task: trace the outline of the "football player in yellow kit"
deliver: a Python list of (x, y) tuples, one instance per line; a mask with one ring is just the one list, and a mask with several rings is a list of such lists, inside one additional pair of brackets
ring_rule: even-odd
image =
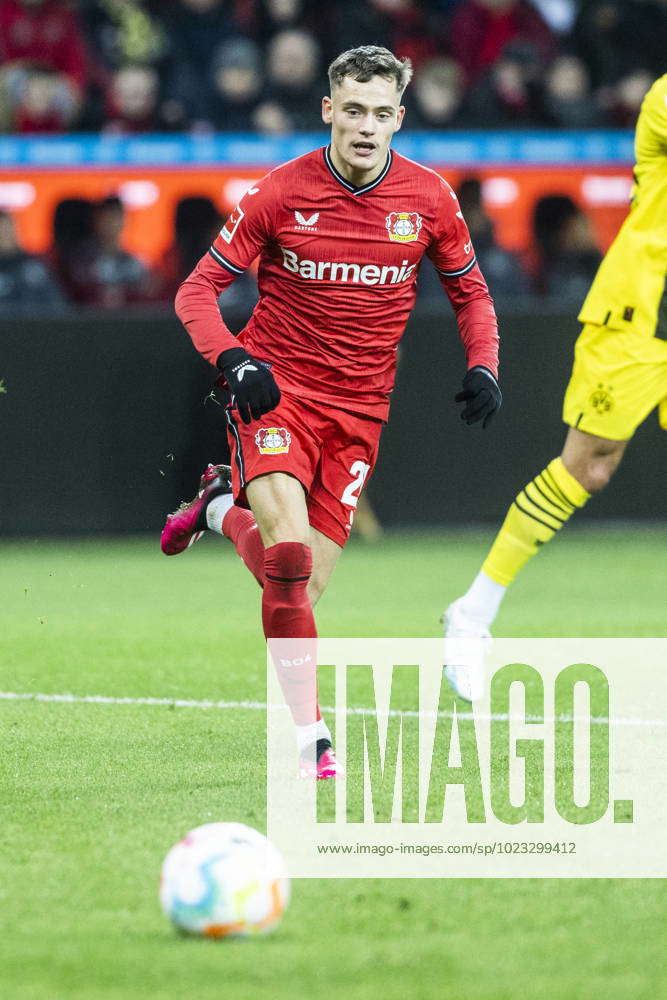
[[(657, 405), (661, 427), (667, 428), (667, 73), (655, 82), (643, 101), (635, 133), (635, 169), (630, 212), (601, 264), (578, 317), (584, 325), (575, 347), (574, 367), (564, 400), (563, 417), (569, 428), (562, 453), (523, 487), (509, 508), (503, 524), (479, 572), (467, 593), (449, 606), (444, 615), (447, 639), (466, 638), (486, 639), (506, 589), (526, 562), (564, 526), (576, 509), (583, 507), (592, 494), (604, 488), (619, 464), (633, 432)], [(482, 654), (470, 656), (448, 656), (447, 675), (458, 694), (470, 700), (482, 693)]]

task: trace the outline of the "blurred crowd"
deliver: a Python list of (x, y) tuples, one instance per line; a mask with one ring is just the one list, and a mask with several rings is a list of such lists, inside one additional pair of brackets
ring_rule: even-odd
[[(175, 209), (173, 243), (152, 268), (122, 248), (125, 209), (120, 199), (113, 195), (96, 202), (71, 197), (57, 204), (54, 215), (52, 249), (44, 257), (27, 253), (18, 240), (14, 219), (8, 211), (0, 210), (0, 318), (22, 312), (58, 311), (88, 305), (100, 309), (165, 306), (171, 309), (176, 290), (214, 240), (225, 220), (210, 198), (196, 195), (181, 198)], [(512, 253), (497, 243), (492, 222), (484, 208), (483, 184), (472, 175), (461, 182), (457, 192), (485, 278), (498, 307), (518, 311), (552, 308), (557, 311), (579, 306), (602, 258), (588, 217), (569, 196), (555, 193), (538, 199), (533, 211), (531, 248), (524, 256)], [(245, 321), (257, 300), (256, 277), (252, 269), (237, 279), (220, 299), (226, 316)], [(430, 262), (425, 258), (419, 273), (418, 294), (421, 304), (442, 307), (444, 301), (442, 288)]]
[[(80, 198), (66, 198), (56, 206), (53, 219), (53, 240), (49, 253), (43, 256), (30, 254), (20, 245), (14, 220), (10, 212), (0, 209), (0, 315), (13, 315), (19, 310), (35, 312), (83, 306), (111, 309), (164, 304), (172, 307), (177, 288), (210, 246), (226, 219), (208, 197), (186, 196), (177, 203), (173, 227), (174, 239), (155, 266), (151, 267), (124, 249), (122, 238), (125, 221), (125, 209), (120, 197), (111, 195), (95, 202)], [(239, 278), (225, 294), (225, 308), (233, 313), (249, 313), (257, 300), (257, 288), (254, 274), (250, 272)]]
[[(652, 80), (665, 71), (664, 50), (667, 37), (667, 0), (337, 0), (332, 4), (315, 0), (0, 0), (0, 131), (25, 134), (82, 131), (122, 134), (168, 131), (251, 131), (270, 135), (322, 128), (319, 102), (328, 89), (326, 66), (341, 50), (362, 43), (383, 44), (412, 60), (416, 75), (405, 97), (409, 128), (633, 127), (642, 99)], [(20, 245), (11, 213), (0, 210), (0, 313), (19, 307), (65, 309), (78, 305), (112, 308), (172, 302), (176, 288), (208, 247), (225, 220), (210, 198), (184, 197), (175, 210), (173, 244), (153, 268), (123, 249), (124, 205), (115, 195), (94, 203), (74, 197), (59, 204), (54, 214), (52, 249), (44, 258), (29, 254)], [(484, 204), (482, 183), (472, 176), (460, 185), (459, 196), (485, 275), (498, 304), (572, 306), (580, 302), (601, 258), (588, 219), (571, 198), (556, 192), (539, 200), (533, 210), (531, 251), (519, 257), (498, 244)], [(245, 314), (257, 298), (254, 276), (248, 273), (225, 292), (225, 308)], [(421, 300), (437, 300), (443, 293), (427, 261), (419, 279)]]
[(0, 0), (0, 131), (20, 133), (79, 131), (130, 133), (165, 131), (245, 130), (273, 134), (321, 128), (320, 99), (327, 91), (326, 66), (341, 50), (358, 44), (379, 43), (412, 60), (416, 75), (406, 98), (412, 128), (553, 126), (564, 127), (632, 126), (650, 81), (665, 70), (664, 51), (667, 34), (667, 0), (337, 0), (331, 4), (315, 0)]

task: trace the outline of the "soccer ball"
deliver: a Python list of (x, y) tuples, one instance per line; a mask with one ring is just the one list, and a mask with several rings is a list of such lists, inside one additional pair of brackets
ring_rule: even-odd
[(216, 938), (253, 935), (267, 932), (276, 926), (289, 901), (290, 885), (284, 861), (277, 850), (265, 836), (244, 824), (229, 822), (213, 822), (193, 829), (168, 852), (162, 867), (160, 885), (160, 901), (163, 911), (181, 931)]

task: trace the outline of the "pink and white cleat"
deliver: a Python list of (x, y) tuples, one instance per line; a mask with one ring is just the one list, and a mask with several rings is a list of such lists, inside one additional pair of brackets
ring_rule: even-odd
[(306, 757), (301, 757), (299, 764), (299, 777), (310, 779), (325, 780), (338, 777), (345, 777), (345, 772), (337, 760), (332, 747), (329, 745), (318, 754), (317, 762), (310, 760)]
[(206, 517), (206, 507), (214, 497), (232, 493), (231, 470), (230, 466), (209, 464), (201, 477), (197, 495), (189, 502), (183, 502), (175, 513), (168, 516), (161, 535), (161, 549), (167, 555), (179, 554), (200, 539), (207, 528)]

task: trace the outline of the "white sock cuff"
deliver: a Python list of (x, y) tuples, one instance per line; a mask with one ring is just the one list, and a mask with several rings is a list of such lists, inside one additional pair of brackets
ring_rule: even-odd
[(206, 519), (208, 528), (222, 535), (222, 522), (226, 514), (234, 504), (233, 496), (230, 492), (229, 494), (223, 494), (212, 499), (207, 506), (206, 511)]
[(314, 723), (301, 726), (295, 725), (296, 733), (297, 745), (300, 752), (315, 744), (319, 739), (326, 739), (332, 742), (330, 730), (322, 717)]
[(316, 739), (326, 739), (332, 742), (331, 733), (326, 723), (323, 718), (322, 718), (317, 721), (316, 726), (317, 727), (316, 734)]
[(493, 580), (483, 572), (480, 571), (462, 600), (463, 606), (467, 615), (488, 627), (492, 624), (498, 612), (500, 604), (507, 588)]
[(317, 722), (300, 726), (295, 724), (297, 745), (300, 752), (304, 751), (309, 747), (313, 746), (318, 738), (317, 731)]

